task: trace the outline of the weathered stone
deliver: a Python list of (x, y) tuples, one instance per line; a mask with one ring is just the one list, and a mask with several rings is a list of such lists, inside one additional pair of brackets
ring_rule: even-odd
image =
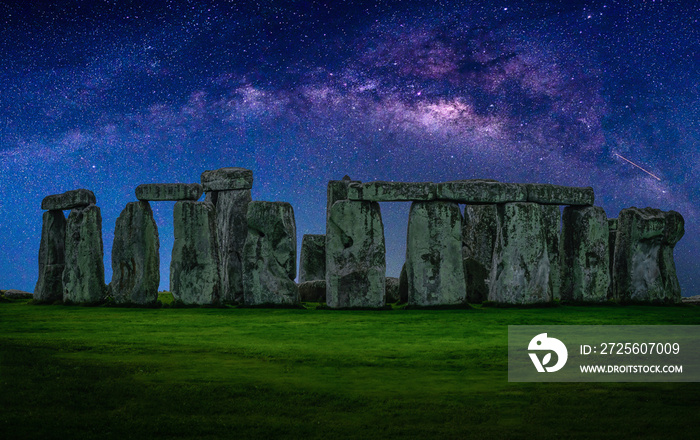
[(299, 283), (315, 280), (325, 280), (325, 235), (321, 234), (317, 235), (305, 234), (302, 240), (300, 258)]
[(131, 303), (129, 304), (147, 305), (157, 302), (160, 277), (159, 239), (157, 227), (150, 204), (146, 201), (128, 203), (116, 221), (112, 251), (112, 280), (110, 284), (111, 296), (117, 304)]
[(672, 211), (665, 212), (657, 209), (647, 208), (641, 209), (633, 207), (621, 211), (619, 215), (615, 248), (613, 278), (613, 296), (616, 301), (625, 302), (667, 302), (676, 303), (681, 301), (681, 289), (677, 278), (673, 256), (673, 248), (684, 234), (684, 219), (678, 212)]
[(606, 300), (608, 296), (610, 280), (609, 273), (609, 230), (607, 218), (604, 210), (600, 207), (569, 207), (564, 208), (562, 234), (562, 278), (561, 297), (562, 301), (583, 302), (601, 302)]
[(589, 206), (594, 204), (594, 192), (592, 187), (571, 187), (546, 184), (525, 184), (527, 191), (527, 201), (543, 204)]
[(490, 273), (497, 230), (497, 212), (495, 203), (484, 205), (465, 205), (462, 233), (463, 247), (463, 259), (468, 303), (480, 303), (488, 298), (488, 281)]
[(408, 278), (406, 268), (406, 264), (404, 263), (401, 270), (399, 278), (399, 304), (406, 304), (408, 301)]
[(32, 299), (35, 297), (32, 293), (15, 289), (5, 290), (0, 292), (5, 298), (10, 299)]
[(175, 204), (174, 211), (174, 239), (170, 270), (170, 288), (174, 299), (188, 305), (204, 305), (219, 304), (221, 291), (216, 230), (216, 219), (215, 208), (211, 203), (192, 201), (180, 201)]
[(100, 210), (96, 205), (90, 205), (84, 208), (75, 208), (71, 210), (66, 224), (65, 247), (65, 268), (63, 274), (63, 302), (84, 303), (95, 303), (103, 300), (106, 292), (104, 276), (102, 229), (102, 220)]
[(380, 210), (378, 202), (339, 200), (332, 205), (327, 225), (326, 242), (326, 265), (327, 305), (332, 308), (346, 308), (353, 307), (380, 308), (385, 305), (385, 248), (384, 233)]
[(241, 190), (251, 190), (253, 183), (253, 172), (247, 169), (235, 167), (227, 167), (214, 170), (207, 170), (202, 173), (201, 178), (201, 183), (205, 192), (214, 191)]
[(42, 232), (39, 251), (39, 274), (37, 283), (34, 290), (34, 299), (41, 302), (52, 302), (62, 300), (63, 294), (63, 283), (62, 278), (65, 265), (65, 246), (66, 224), (65, 216), (61, 210), (52, 210), (43, 213)]
[(240, 303), (244, 302), (243, 281), (243, 266), (242, 257), (243, 249), (248, 232), (247, 218), (248, 204), (252, 201), (251, 190), (232, 190), (230, 191), (215, 191), (207, 192), (207, 198), (216, 206), (216, 224), (218, 241), (220, 272), (222, 279), (222, 291), (221, 298), (223, 303)]
[(503, 183), (492, 180), (472, 179), (474, 180), (462, 180), (440, 183), (437, 184), (437, 198), (441, 200), (446, 200), (461, 203), (499, 203), (527, 201), (527, 191), (524, 185), (509, 183)]
[(179, 201), (190, 200), (195, 201), (199, 199), (203, 192), (202, 186), (196, 183), (189, 184), (177, 183), (164, 183), (162, 184), (144, 184), (137, 186), (135, 192), (137, 200), (144, 201)]
[(609, 271), (610, 281), (611, 281), (609, 290), (608, 297), (612, 297), (613, 279), (613, 270), (614, 260), (615, 246), (617, 234), (617, 230), (618, 218), (608, 219), (608, 223), (609, 233), (608, 237), (609, 249)]
[(435, 201), (433, 202), (414, 202), (411, 207), (408, 224), (406, 259), (406, 265), (408, 281), (408, 304), (413, 305), (426, 306), (462, 304), (466, 302), (466, 290), (462, 254), (462, 217), (458, 204), (449, 202)]
[(562, 219), (562, 214), (558, 205), (541, 205), (543, 226), (549, 260), (550, 287), (553, 299), (557, 300), (561, 299), (561, 282), (562, 278), (561, 271), (560, 240), (561, 235), (560, 231)]
[(303, 282), (298, 285), (299, 295), (300, 301), (305, 302), (326, 302), (326, 284), (325, 280), (313, 280), (309, 281)]
[(547, 248), (547, 240), (543, 223), (541, 205), (533, 203), (506, 203), (497, 206), (497, 217), (498, 221), (497, 236), (489, 282), (489, 301), (512, 304), (529, 304), (550, 302), (552, 298), (549, 269), (549, 258)]
[(684, 297), (681, 299), (682, 303), (687, 304), (700, 305), (700, 295), (697, 295), (689, 297)]
[(427, 201), (436, 199), (437, 188), (435, 184), (428, 182), (392, 182), (377, 181), (365, 183), (355, 183), (348, 186), (348, 200), (382, 201)]
[(399, 278), (393, 277), (386, 277), (385, 284), (385, 299), (387, 304), (395, 303), (399, 302), (400, 298), (399, 293)]
[(358, 181), (352, 181), (349, 176), (346, 175), (342, 180), (338, 181), (333, 180), (328, 182), (327, 191), (327, 221), (330, 216), (330, 211), (332, 206), (336, 201), (348, 199), (348, 188), (350, 184), (362, 184)]
[(60, 194), (47, 196), (42, 201), (41, 208), (44, 210), (66, 210), (81, 207), (85, 207), (96, 202), (96, 197), (92, 191), (85, 189), (77, 189)]
[(267, 304), (286, 305), (298, 304), (299, 300), (298, 288), (294, 280), (296, 273), (296, 228), (293, 207), (287, 202), (272, 202), (254, 201), (249, 203), (247, 215), (248, 233), (243, 252), (243, 279), (244, 299), (245, 305), (263, 305)]

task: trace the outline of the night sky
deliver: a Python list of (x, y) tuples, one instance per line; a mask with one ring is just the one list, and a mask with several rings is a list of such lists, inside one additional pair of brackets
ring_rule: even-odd
[[(326, 184), (347, 174), (355, 180), (438, 181), (475, 178), (594, 187), (597, 202), (611, 218), (628, 206), (674, 209), (685, 217), (686, 233), (674, 250), (683, 296), (700, 295), (700, 5), (694, 1), (554, 1), (532, 2), (503, 0), (498, 2), (360, 1), (339, 2), (151, 1), (0, 1), (0, 288), (33, 291), (37, 277), (43, 196), (78, 188), (91, 188), (102, 211), (106, 280), (111, 280), (111, 249), (116, 219), (140, 183), (199, 182), (201, 171), (234, 165), (254, 170), (253, 200), (289, 201), (295, 209), (298, 240), (306, 233), (325, 233)], [(397, 276), (404, 258), (408, 203), (381, 204), (387, 240), (387, 275)], [(167, 290), (172, 236), (173, 202), (153, 202), (161, 240), (161, 289)]]

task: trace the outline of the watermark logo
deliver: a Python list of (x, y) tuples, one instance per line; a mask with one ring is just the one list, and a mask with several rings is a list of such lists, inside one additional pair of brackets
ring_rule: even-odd
[(508, 325), (508, 382), (700, 382), (700, 325)]
[[(528, 353), (531, 359), (538, 372), (555, 372), (560, 370), (566, 364), (568, 357), (568, 351), (565, 345), (559, 339), (548, 337), (546, 333), (542, 333), (535, 336), (530, 342), (528, 346), (528, 350), (533, 351), (549, 351), (544, 356), (541, 361), (536, 353)], [(547, 367), (552, 359), (552, 352), (556, 353), (557, 357), (557, 361), (554, 365)]]

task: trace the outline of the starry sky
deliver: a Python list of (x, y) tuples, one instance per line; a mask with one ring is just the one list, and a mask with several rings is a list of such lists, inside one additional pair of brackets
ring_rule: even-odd
[[(33, 290), (37, 277), (43, 196), (78, 188), (92, 189), (102, 210), (106, 279), (111, 280), (111, 249), (116, 219), (140, 183), (199, 182), (201, 171), (228, 166), (249, 167), (254, 173), (253, 200), (289, 201), (295, 209), (298, 239), (308, 233), (325, 233), (326, 181), (349, 175), (355, 180), (438, 181), (475, 178), (594, 187), (597, 202), (611, 218), (629, 206), (675, 209), (685, 217), (686, 233), (674, 250), (683, 296), (700, 295), (700, 5), (694, 1), (424, 1), (84, 1), (0, 1), (0, 250), (0, 289)], [(408, 203), (381, 204), (387, 242), (387, 276), (397, 276), (404, 258)], [(172, 236), (172, 202), (152, 203), (161, 237), (161, 289), (167, 290)]]

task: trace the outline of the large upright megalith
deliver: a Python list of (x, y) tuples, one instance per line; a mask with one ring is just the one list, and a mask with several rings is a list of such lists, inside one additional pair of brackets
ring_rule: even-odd
[(330, 216), (331, 207), (332, 207), (334, 203), (340, 200), (347, 200), (349, 193), (349, 186), (352, 184), (356, 184), (361, 185), (361, 182), (352, 180), (349, 176), (345, 175), (342, 180), (332, 180), (328, 182), (327, 189), (327, 221)]
[(385, 300), (387, 304), (396, 303), (400, 301), (399, 284), (399, 277), (385, 277)]
[(408, 301), (408, 279), (406, 267), (406, 263), (403, 263), (399, 278), (398, 287), (399, 304), (406, 304)]
[(222, 280), (222, 301), (228, 303), (239, 303), (243, 301), (243, 269), (242, 256), (248, 228), (246, 217), (248, 205), (252, 200), (251, 190), (219, 191), (215, 198), (217, 235), (219, 240), (219, 255)]
[(128, 203), (116, 221), (112, 254), (112, 280), (110, 284), (110, 289), (113, 300), (119, 304), (129, 304), (146, 305), (155, 303), (157, 299), (160, 276), (159, 240), (157, 226), (148, 200)]
[(613, 296), (616, 301), (625, 302), (666, 302), (675, 303), (681, 301), (681, 290), (676, 274), (673, 256), (673, 248), (684, 234), (684, 219), (678, 212), (672, 211), (665, 212), (657, 209), (632, 207), (621, 211), (618, 217), (617, 232), (613, 270)]
[(247, 216), (248, 232), (243, 251), (243, 276), (244, 304), (249, 305), (294, 305), (299, 303), (299, 293), (294, 279), (296, 275), (296, 227), (293, 208), (288, 202), (273, 202), (255, 201), (249, 203)]
[(406, 263), (408, 286), (408, 305), (431, 306), (464, 304), (466, 300), (466, 290), (462, 254), (462, 216), (458, 205), (452, 202), (430, 201), (428, 202), (414, 202), (411, 207), (408, 224), (406, 256)]
[(561, 297), (562, 301), (580, 302), (598, 302), (605, 301), (608, 296), (610, 279), (609, 272), (609, 229), (607, 216), (603, 208), (594, 206), (580, 207), (569, 206), (564, 209), (562, 233), (562, 278)]
[(385, 246), (383, 226), (378, 202), (341, 200), (332, 205), (327, 225), (326, 242), (326, 267), (327, 305), (332, 308), (382, 308), (385, 304)]
[(326, 302), (326, 286), (325, 279), (321, 280), (315, 280), (298, 283), (299, 298), (301, 302)]
[(503, 203), (497, 206), (497, 217), (498, 221), (497, 236), (489, 281), (489, 301), (512, 304), (529, 304), (550, 302), (552, 298), (549, 269), (550, 265), (541, 205), (528, 202)]
[(61, 210), (51, 210), (43, 213), (42, 232), (39, 253), (39, 276), (34, 291), (34, 299), (39, 302), (52, 302), (62, 300), (63, 294), (63, 287), (62, 278), (65, 265), (65, 245), (66, 223), (65, 216)]
[(222, 288), (221, 298), (223, 303), (242, 303), (244, 299), (243, 280), (243, 266), (242, 257), (243, 249), (248, 232), (247, 219), (248, 204), (252, 201), (251, 190), (253, 183), (253, 174), (251, 170), (234, 167), (228, 167), (215, 170), (208, 170), (202, 173), (201, 178), (202, 185), (206, 194), (206, 200), (214, 204), (216, 208), (216, 227), (218, 240), (219, 260)]
[(188, 305), (209, 305), (220, 303), (220, 281), (216, 229), (215, 208), (210, 202), (180, 201), (175, 204), (174, 211), (174, 239), (170, 270), (170, 288), (174, 299)]
[(608, 237), (609, 249), (609, 261), (610, 287), (608, 296), (611, 297), (612, 296), (613, 282), (613, 276), (614, 268), (613, 270), (615, 247), (617, 234), (617, 230), (618, 218), (608, 218), (608, 227), (609, 233)]
[(325, 280), (325, 234), (305, 234), (302, 239), (300, 258), (299, 281), (301, 283), (308, 281), (319, 280)]
[(562, 215), (558, 205), (541, 205), (543, 226), (549, 260), (549, 275), (552, 298), (556, 300), (560, 300), (561, 279), (560, 244)]
[(66, 228), (65, 253), (65, 268), (63, 274), (63, 302), (82, 303), (96, 303), (103, 300), (106, 292), (104, 276), (102, 229), (102, 220), (100, 210), (96, 205), (92, 204), (85, 207), (76, 207), (72, 209), (68, 217)]
[(462, 231), (463, 249), (463, 262), (468, 303), (480, 303), (488, 299), (488, 284), (497, 232), (497, 212), (495, 204), (465, 205)]

